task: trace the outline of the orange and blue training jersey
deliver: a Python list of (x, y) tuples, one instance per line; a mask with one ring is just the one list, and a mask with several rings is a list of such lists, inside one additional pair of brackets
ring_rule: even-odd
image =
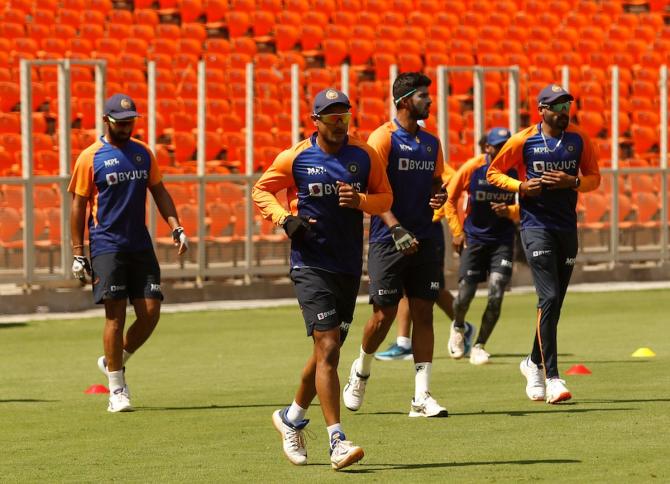
[[(594, 190), (600, 185), (600, 174), (596, 153), (588, 136), (578, 128), (569, 125), (559, 140), (543, 137), (541, 131), (541, 124), (537, 124), (515, 134), (507, 141), (488, 169), (487, 178), (490, 183), (506, 190), (518, 192), (522, 181), (541, 177), (546, 170), (557, 170), (576, 177), (581, 172), (579, 188), (549, 189), (543, 187), (540, 195), (536, 197), (521, 197), (520, 201), (522, 229), (541, 228), (563, 231), (576, 231), (576, 216), (577, 192), (585, 192)], [(505, 173), (514, 168), (520, 176), (516, 180)]]
[[(431, 238), (434, 230), (432, 226), (433, 210), (429, 205), (433, 187), (434, 179), (442, 177), (445, 167), (441, 146), (438, 137), (420, 128), (414, 136), (399, 125), (397, 120), (383, 124), (369, 135), (368, 143), (379, 155), (385, 167), (393, 192), (393, 203), (391, 211), (401, 225), (413, 234), (418, 240)], [(390, 231), (380, 216), (371, 216), (369, 243), (392, 243)]]
[(79, 155), (74, 167), (68, 191), (88, 199), (91, 211), (88, 221), (91, 257), (106, 253), (143, 251), (152, 247), (151, 239), (145, 224), (146, 189), (161, 182), (162, 176), (153, 154), (146, 144), (132, 138), (122, 147), (113, 146), (102, 137)]
[[(334, 154), (327, 154), (318, 146), (315, 135), (280, 153), (268, 169), (253, 187), (252, 198), (264, 217), (280, 226), (289, 214), (309, 217), (316, 220), (302, 240), (291, 240), (290, 268), (312, 267), (332, 272), (360, 276), (362, 272), (363, 212), (374, 214), (383, 213), (390, 208), (393, 195), (381, 161), (375, 151), (363, 141), (348, 137), (339, 151)], [(360, 204), (358, 209), (339, 207), (338, 181), (352, 185), (360, 194)], [(276, 194), (286, 188), (290, 212), (278, 201)]]
[[(446, 217), (452, 234), (455, 238), (465, 233), (467, 244), (472, 245), (513, 245), (515, 232), (515, 225), (514, 220), (518, 220), (519, 214), (519, 208), (515, 201), (516, 194), (490, 184), (485, 177), (492, 159), (488, 154), (482, 154), (468, 160), (460, 167), (452, 178), (448, 186), (448, 197), (445, 206)], [(464, 191), (468, 194), (465, 218), (462, 224), (459, 218), (457, 206)], [(509, 217), (501, 217), (496, 214), (491, 207), (491, 202), (508, 204), (509, 210)], [(514, 168), (507, 172), (508, 176), (515, 178), (519, 175)]]

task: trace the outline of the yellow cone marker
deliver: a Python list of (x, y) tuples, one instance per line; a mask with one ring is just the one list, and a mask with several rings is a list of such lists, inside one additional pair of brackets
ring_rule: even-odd
[(642, 358), (648, 358), (656, 356), (656, 354), (651, 349), (646, 347), (641, 347), (643, 348), (639, 348), (634, 352), (633, 352), (631, 356), (633, 357)]

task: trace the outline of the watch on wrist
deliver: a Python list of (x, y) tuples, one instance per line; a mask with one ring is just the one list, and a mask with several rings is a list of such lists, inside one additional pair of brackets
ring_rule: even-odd
[(577, 175), (575, 178), (575, 188), (579, 188), (581, 184), (581, 180)]

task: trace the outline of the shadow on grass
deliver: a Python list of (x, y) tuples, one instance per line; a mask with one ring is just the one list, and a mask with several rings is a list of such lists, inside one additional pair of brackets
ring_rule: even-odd
[[(353, 468), (349, 468), (339, 471), (352, 474), (361, 474), (382, 471), (407, 470), (417, 469), (438, 468), (465, 467), (469, 466), (502, 465), (525, 465), (548, 464), (579, 464), (583, 461), (575, 459), (539, 459), (535, 460), (526, 459), (522, 460), (492, 461), (456, 462), (413, 464), (361, 464)], [(368, 467), (368, 468), (362, 469), (359, 467)]]
[(60, 400), (55, 400), (35, 399), (0, 399), (0, 403), (47, 403), (60, 402)]
[(233, 409), (256, 408), (269, 408), (278, 409), (286, 407), (286, 403), (281, 404), (257, 404), (235, 405), (215, 405), (191, 406), (171, 407), (167, 406), (163, 407), (143, 406), (135, 407), (136, 409), (144, 411), (170, 411), (193, 410), (220, 410)]
[(579, 360), (581, 361), (573, 360), (561, 361), (561, 364), (597, 364), (630, 363), (649, 363), (649, 360), (631, 359), (627, 359), (625, 360)]
[(5, 329), (19, 327), (24, 327), (28, 325), (26, 322), (15, 322), (11, 323), (0, 323), (0, 329)]
[(648, 399), (589, 399), (581, 400), (580, 398), (580, 403), (584, 403), (586, 404), (591, 403), (598, 404), (607, 403), (611, 404), (626, 403), (636, 403), (659, 402), (670, 402), (670, 398), (652, 398)]
[[(579, 413), (623, 411), (640, 410), (633, 408), (565, 408), (566, 407), (574, 407), (578, 402), (571, 402), (567, 403), (563, 403), (553, 406), (549, 409), (528, 410), (490, 411), (449, 413), (449, 417), (470, 416), (486, 416), (507, 415), (516, 417), (537, 414), (570, 413)], [(392, 411), (380, 411), (382, 412), (356, 413), (356, 416), (363, 415), (376, 415), (380, 416), (389, 415), (406, 415), (406, 412)], [(603, 400), (601, 401), (581, 401), (578, 403), (586, 403), (590, 402), (597, 403), (619, 403), (616, 401)], [(636, 400), (622, 400), (621, 403), (634, 403), (639, 402)]]

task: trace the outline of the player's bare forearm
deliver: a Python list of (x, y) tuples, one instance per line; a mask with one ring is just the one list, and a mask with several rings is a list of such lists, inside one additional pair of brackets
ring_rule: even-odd
[(86, 209), (88, 200), (80, 195), (74, 194), (70, 214), (70, 220), (71, 238), (73, 249), (73, 255), (83, 255), (83, 250)]
[(172, 198), (164, 186), (162, 182), (150, 187), (150, 190), (160, 214), (168, 224), (172, 230), (180, 226), (176, 209)]
[(389, 210), (387, 210), (379, 215), (383, 222), (389, 227), (391, 227), (400, 223), (393, 213)]
[(390, 192), (383, 192), (381, 193), (361, 193), (360, 196), (361, 199), (358, 208), (362, 211), (372, 215), (380, 215), (388, 211), (391, 206), (394, 198)]

